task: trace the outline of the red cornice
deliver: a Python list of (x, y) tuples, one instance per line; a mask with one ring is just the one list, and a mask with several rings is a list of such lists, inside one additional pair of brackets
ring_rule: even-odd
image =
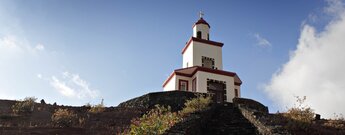
[[(220, 75), (229, 76), (233, 77), (237, 74), (233, 72), (231, 72), (220, 70), (212, 69), (204, 67), (196, 66), (193, 67), (191, 67), (179, 69), (174, 70), (174, 71), (163, 84), (163, 87), (165, 87), (165, 86), (171, 79), (174, 75), (184, 76), (187, 77), (191, 77), (195, 75), (198, 71), (209, 72), (207, 73), (212, 73)], [(196, 67), (196, 69), (192, 72), (194, 73), (189, 74), (181, 73), (177, 72), (180, 70), (184, 70), (190, 68), (195, 68)], [(235, 86), (236, 85), (240, 86), (242, 83), (235, 82)]]
[(230, 76), (232, 77), (236, 75), (236, 73), (226, 71), (213, 69), (209, 68), (201, 67), (199, 67), (198, 66), (197, 71), (202, 71), (206, 72), (213, 73), (221, 75)]
[(237, 86), (241, 86), (242, 83), (235, 82), (234, 84)]
[(186, 44), (182, 51), (182, 54), (184, 54), (184, 53), (187, 49), (193, 40), (194, 41), (204, 43), (208, 45), (211, 45), (219, 47), (223, 47), (224, 44), (220, 42), (218, 42), (202, 39), (193, 37), (192, 36)]

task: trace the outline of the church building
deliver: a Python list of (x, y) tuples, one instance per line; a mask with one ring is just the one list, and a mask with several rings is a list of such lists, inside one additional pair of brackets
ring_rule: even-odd
[(236, 73), (223, 70), (222, 51), (223, 43), (210, 40), (210, 26), (203, 18), (201, 13), (200, 18), (193, 26), (193, 35), (188, 41), (182, 50), (183, 64), (182, 68), (174, 70), (170, 76), (166, 80), (163, 84), (164, 91), (170, 91), (175, 90), (195, 92), (204, 93), (212, 93), (214, 101), (218, 103), (227, 102), (232, 102), (232, 99), (236, 97), (240, 97), (241, 93), (241, 87), (242, 82)]

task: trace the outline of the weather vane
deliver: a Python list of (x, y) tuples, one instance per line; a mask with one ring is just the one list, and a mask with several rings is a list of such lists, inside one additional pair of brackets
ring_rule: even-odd
[(205, 15), (204, 14), (201, 10), (199, 13), (199, 17), (201, 18)]

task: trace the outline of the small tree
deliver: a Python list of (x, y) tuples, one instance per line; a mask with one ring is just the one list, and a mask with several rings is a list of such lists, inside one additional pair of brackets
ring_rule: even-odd
[(35, 101), (38, 99), (34, 97), (25, 97), (23, 101), (19, 101), (12, 106), (12, 109), (13, 113), (18, 114), (26, 114), (31, 113), (34, 109), (35, 105)]
[(93, 106), (89, 105), (92, 107), (88, 110), (88, 112), (93, 113), (100, 113), (104, 111), (105, 109), (104, 103), (103, 102), (103, 98), (101, 102), (102, 103), (95, 105), (91, 105)]
[(78, 119), (76, 114), (74, 112), (67, 109), (62, 109), (60, 108), (56, 110), (52, 116), (51, 119), (54, 124), (60, 127), (70, 127), (74, 124), (77, 123)]
[(298, 96), (296, 96), (296, 104), (285, 113), (282, 115), (290, 119), (287, 124), (288, 129), (289, 128), (298, 129), (307, 129), (311, 124), (314, 119), (314, 115), (315, 115), (314, 111), (308, 106), (304, 105), (304, 104), (306, 100), (306, 96), (305, 96), (302, 98)]

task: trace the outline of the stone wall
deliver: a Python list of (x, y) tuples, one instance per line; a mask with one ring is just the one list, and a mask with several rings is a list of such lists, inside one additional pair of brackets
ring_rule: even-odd
[(278, 118), (274, 118), (280, 116), (269, 114), (268, 109), (267, 107), (260, 103), (256, 101), (251, 99), (240, 98), (236, 98), (234, 99), (233, 100), (234, 104), (238, 107), (244, 117), (246, 118), (256, 127), (260, 134), (265, 135), (278, 135), (280, 134), (289, 135), (290, 133), (280, 125), (276, 124), (272, 124), (272, 120), (273, 121)]
[(246, 106), (244, 107), (249, 108), (255, 110), (259, 112), (266, 113), (266, 115), (269, 111), (268, 112), (268, 108), (269, 107), (265, 106), (259, 102), (256, 101), (251, 99), (241, 98), (234, 98), (233, 101), (234, 104), (240, 106)]
[(182, 121), (178, 123), (172, 127), (167, 131), (166, 131), (164, 135), (201, 135), (202, 133), (202, 129), (206, 127), (205, 126), (212, 116), (214, 112), (215, 108), (215, 106), (211, 106), (210, 108), (203, 111), (197, 112), (191, 114)]
[(139, 97), (134, 98), (119, 104), (118, 107), (122, 107), (139, 108), (146, 108), (150, 109), (154, 108), (154, 106), (158, 104), (164, 106), (170, 106), (173, 112), (183, 109), (184, 105), (184, 104), (186, 101), (196, 97), (200, 94), (203, 95), (207, 95), (203, 93), (197, 93), (182, 91), (170, 91), (168, 92), (161, 92), (149, 93)]

